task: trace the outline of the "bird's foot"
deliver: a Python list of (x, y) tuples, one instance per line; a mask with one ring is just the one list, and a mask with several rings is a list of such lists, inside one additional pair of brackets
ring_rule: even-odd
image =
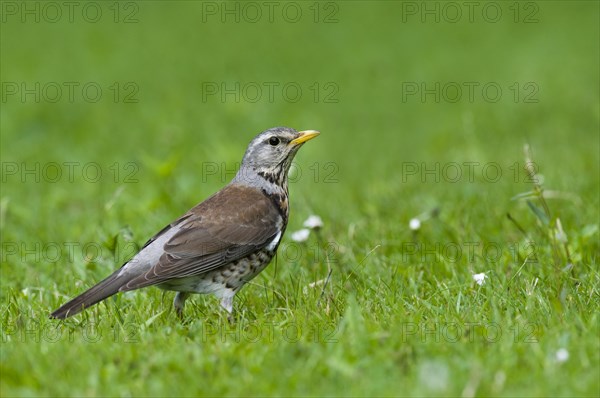
[(190, 293), (184, 292), (178, 292), (175, 297), (174, 300), (173, 304), (177, 315), (181, 322), (185, 321), (184, 320), (184, 315), (183, 313), (186, 299), (189, 297)]

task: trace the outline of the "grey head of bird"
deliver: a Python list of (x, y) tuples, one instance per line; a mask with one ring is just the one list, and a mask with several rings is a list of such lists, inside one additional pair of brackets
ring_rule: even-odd
[(287, 176), (294, 157), (300, 147), (307, 141), (319, 135), (319, 132), (314, 130), (298, 131), (292, 128), (284, 127), (275, 127), (262, 132), (253, 139), (249, 144), (245, 153), (239, 170), (233, 181), (235, 183), (258, 185), (276, 185), (287, 190)]

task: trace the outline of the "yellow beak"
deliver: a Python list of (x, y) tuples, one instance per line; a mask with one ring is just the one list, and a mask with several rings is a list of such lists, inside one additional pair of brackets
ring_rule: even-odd
[(300, 136), (290, 142), (290, 144), (297, 145), (301, 144), (319, 135), (320, 133), (319, 131), (313, 130), (307, 130), (299, 132)]

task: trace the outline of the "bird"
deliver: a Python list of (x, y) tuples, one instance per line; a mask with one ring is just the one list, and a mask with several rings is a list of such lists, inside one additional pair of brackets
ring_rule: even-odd
[(274, 127), (261, 132), (248, 145), (236, 175), (225, 187), (191, 209), (150, 238), (140, 251), (108, 277), (51, 313), (49, 318), (62, 319), (70, 317), (118, 293), (153, 286), (176, 292), (173, 305), (177, 315), (182, 319), (186, 299), (192, 294), (212, 294), (220, 300), (220, 305), (232, 316), (234, 296), (241, 288), (264, 269), (275, 255), (286, 229), (289, 213), (288, 174), (293, 158), (302, 145), (320, 134), (317, 130), (298, 131), (288, 127)]

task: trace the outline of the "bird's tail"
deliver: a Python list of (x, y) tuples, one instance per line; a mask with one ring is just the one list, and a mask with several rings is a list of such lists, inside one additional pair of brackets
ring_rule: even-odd
[(65, 304), (50, 314), (50, 318), (63, 319), (70, 317), (79, 313), (85, 309), (119, 292), (122, 287), (131, 279), (126, 276), (119, 276), (119, 270), (118, 270), (99, 283), (80, 295)]

